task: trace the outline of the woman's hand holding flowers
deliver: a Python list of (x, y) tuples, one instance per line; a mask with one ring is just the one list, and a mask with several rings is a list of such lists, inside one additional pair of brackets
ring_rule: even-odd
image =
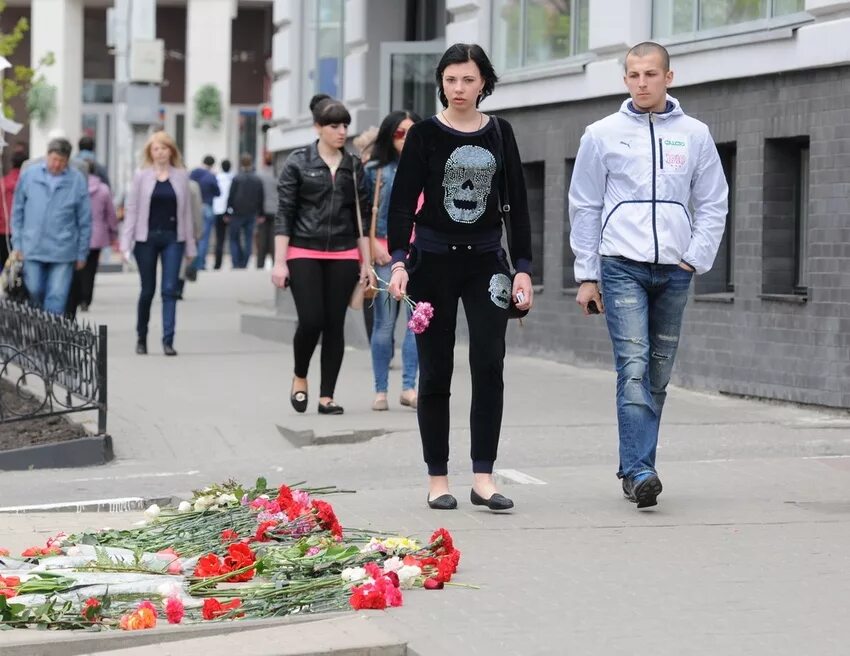
[(392, 272), (388, 287), (388, 292), (395, 300), (400, 301), (406, 293), (409, 277), (405, 267), (403, 266), (394, 266)]

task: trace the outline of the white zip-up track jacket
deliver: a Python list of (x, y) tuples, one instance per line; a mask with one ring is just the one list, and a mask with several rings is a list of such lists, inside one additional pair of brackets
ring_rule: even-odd
[(684, 113), (675, 98), (667, 96), (667, 111), (660, 113), (644, 113), (637, 111), (629, 100), (625, 101), (618, 112), (588, 126), (580, 142), (569, 192), (569, 205), (571, 228), (570, 242), (575, 255), (575, 276), (577, 281), (600, 280), (600, 255), (622, 256), (633, 261), (660, 264), (688, 263), (700, 274), (707, 272), (713, 264), (724, 230), (727, 211), (728, 188), (716, 147), (707, 126)]

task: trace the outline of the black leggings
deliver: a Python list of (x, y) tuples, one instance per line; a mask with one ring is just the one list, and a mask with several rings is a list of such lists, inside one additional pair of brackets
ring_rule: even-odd
[(491, 473), (497, 456), (503, 409), (503, 370), (508, 305), (511, 292), (509, 270), (503, 252), (478, 253), (464, 245), (444, 255), (413, 249), (409, 263), (410, 280), (407, 292), (414, 301), (428, 301), (433, 305), (434, 314), (427, 329), (416, 337), (420, 374), (417, 412), (424, 457), (430, 476), (446, 476), (449, 457), (450, 395), (458, 302), (462, 298), (469, 331), (469, 358), (471, 371), (472, 399), (470, 415), (472, 468), (474, 473)]
[(360, 266), (357, 260), (325, 260), (306, 258), (301, 258), (288, 261), (291, 288), (298, 317), (298, 323), (293, 342), (295, 364), (294, 373), (296, 377), (307, 378), (310, 361), (320, 336), (322, 340), (320, 397), (333, 397), (337, 379), (341, 367), (344, 351), (344, 325), (348, 303), (359, 275)]

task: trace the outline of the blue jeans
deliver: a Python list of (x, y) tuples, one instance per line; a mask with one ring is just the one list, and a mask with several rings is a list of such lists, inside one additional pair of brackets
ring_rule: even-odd
[(602, 256), (601, 281), (606, 320), (613, 347), (617, 377), (616, 401), (619, 431), (620, 454), (619, 477), (632, 478), (642, 473), (655, 471), (656, 451), (660, 421), (679, 340), (682, 319), (693, 274), (676, 265), (659, 265), (637, 262), (618, 257)]
[(202, 233), (198, 242), (197, 249), (197, 256), (194, 262), (195, 268), (199, 270), (205, 269), (205, 263), (212, 231), (215, 224), (215, 217), (211, 205), (205, 204), (202, 206), (203, 220)]
[(186, 243), (177, 241), (176, 231), (151, 231), (146, 242), (136, 242), (134, 253), (141, 280), (141, 290), (137, 311), (137, 335), (140, 342), (146, 342), (151, 305), (156, 291), (157, 260), (162, 261), (161, 286), (163, 334), (162, 343), (173, 346), (176, 318), (176, 304), (179, 284), (179, 271)]
[(253, 233), (256, 220), (256, 216), (251, 216), (242, 215), (238, 216), (231, 216), (229, 225), (230, 249), (233, 268), (239, 269), (246, 268), (252, 251)]
[(29, 294), (31, 305), (53, 314), (64, 314), (75, 268), (75, 262), (45, 262), (25, 259), (23, 267), (24, 283)]
[[(379, 293), (374, 300), (374, 320), (371, 339), (372, 366), (375, 379), (375, 392), (385, 394), (388, 390), (388, 375), (393, 346), (393, 334), (400, 303), (385, 293)], [(415, 338), (411, 330), (407, 327), (402, 348), (402, 390), (415, 389), (418, 360)], [(374, 265), (379, 278), (386, 281), (390, 279), (391, 271), (389, 265)], [(406, 321), (410, 318), (412, 312), (409, 306), (404, 302)]]

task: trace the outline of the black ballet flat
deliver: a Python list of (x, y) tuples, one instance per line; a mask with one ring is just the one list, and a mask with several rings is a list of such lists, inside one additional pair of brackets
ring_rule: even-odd
[(456, 509), (458, 504), (456, 499), (453, 495), (446, 493), (433, 500), (427, 497), (427, 504), (431, 509), (440, 510), (451, 510)]
[(296, 391), (291, 393), (290, 399), (292, 407), (299, 413), (304, 413), (308, 406), (308, 394), (304, 391)]
[(340, 415), (344, 413), (344, 407), (337, 405), (335, 402), (331, 401), (326, 404), (318, 403), (318, 410), (319, 414), (334, 415)]
[(470, 499), (472, 504), (478, 506), (485, 506), (494, 511), (508, 510), (513, 508), (514, 504), (512, 500), (498, 493), (492, 494), (488, 500), (484, 498), (476, 492), (473, 487), (470, 493)]

